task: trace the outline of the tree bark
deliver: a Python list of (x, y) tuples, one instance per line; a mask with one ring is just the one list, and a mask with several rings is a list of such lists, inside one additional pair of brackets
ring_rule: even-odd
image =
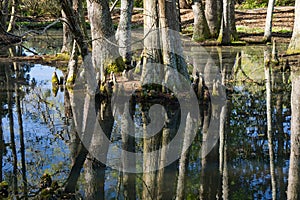
[(125, 64), (129, 65), (131, 62), (132, 58), (131, 47), (130, 42), (131, 44), (131, 22), (133, 7), (133, 0), (121, 0), (121, 8), (120, 19), (117, 32), (117, 38), (119, 46), (119, 52), (123, 59), (125, 63)]
[(190, 9), (191, 7), (191, 5), (186, 1), (188, 0), (179, 0), (179, 7), (182, 9)]
[(209, 38), (210, 37), (210, 33), (208, 25), (204, 12), (203, 3), (202, 5), (202, 0), (197, 0), (196, 2), (195, 0), (193, 7), (192, 5), (194, 16), (194, 29), (192, 39), (197, 42), (200, 42), (205, 40)]
[(270, 42), (271, 41), (272, 33), (272, 24), (273, 14), (275, 2), (275, 0), (269, 0), (268, 4), (266, 20), (265, 25), (264, 39), (262, 39), (266, 42)]
[(218, 39), (218, 42), (224, 45), (227, 45), (231, 43), (233, 38), (234, 40), (236, 36), (235, 20), (234, 17), (234, 1), (232, 0), (223, 0), (223, 11), (221, 27)]
[(108, 0), (87, 0), (88, 15), (91, 26), (92, 46), (92, 56), (93, 64), (95, 71), (101, 75), (98, 78), (100, 78), (101, 82), (105, 81), (105, 76), (107, 72), (106, 69), (110, 68), (111, 69), (117, 69), (118, 71), (122, 71), (124, 67), (122, 61), (119, 56), (118, 50), (116, 45), (115, 34), (111, 17)]
[[(70, 29), (68, 25), (69, 24), (63, 23), (63, 44), (62, 46), (61, 53), (67, 53), (71, 52), (72, 48), (72, 40), (73, 42), (72, 33), (70, 31)], [(68, 19), (67, 18), (63, 10), (61, 11), (62, 15), (62, 18)]]
[(300, 199), (300, 89), (299, 91), (300, 83), (300, 76), (299, 72), (293, 72), (292, 77), (292, 85), (291, 108), (292, 113), (291, 124), (291, 135), (290, 162), (288, 179), (288, 183), (287, 196), (289, 200), (293, 200)]
[(219, 5), (222, 5), (222, 0), (206, 0), (205, 5), (205, 16), (207, 20), (208, 25), (211, 35), (213, 38), (217, 38), (218, 34), (220, 30), (222, 15), (222, 7)]
[(7, 32), (10, 32), (14, 30), (15, 29), (15, 25), (17, 10), (18, 10), (19, 2), (18, 0), (12, 0), (11, 3), (11, 15), (9, 23), (7, 30)]
[(296, 0), (295, 3), (295, 16), (293, 32), (292, 36), (287, 52), (288, 54), (299, 53), (300, 53), (300, 0)]

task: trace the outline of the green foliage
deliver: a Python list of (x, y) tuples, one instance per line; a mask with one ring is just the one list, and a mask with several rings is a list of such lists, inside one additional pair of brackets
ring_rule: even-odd
[[(262, 8), (267, 7), (268, 3), (268, 0), (246, 0), (241, 4), (241, 8), (248, 9), (258, 8)], [(279, 0), (275, 2), (275, 6), (290, 6), (294, 5), (295, 1), (296, 0)]]
[(41, 16), (51, 16), (56, 17), (60, 16), (61, 12), (60, 2), (57, 0), (23, 0), (20, 6), (20, 10), (24, 16), (34, 16), (36, 17)]

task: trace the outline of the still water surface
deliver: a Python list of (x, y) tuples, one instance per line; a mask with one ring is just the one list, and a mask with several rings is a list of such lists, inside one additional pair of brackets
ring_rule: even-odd
[[(199, 127), (199, 131), (187, 153), (184, 162), (178, 160), (164, 169), (149, 173), (128, 174), (104, 166), (88, 155), (79, 177), (74, 198), (97, 199), (215, 199), (272, 199), (272, 191), (270, 167), (270, 159), (268, 147), (267, 128), (266, 82), (263, 62), (264, 47), (251, 47), (219, 48), (207, 48), (207, 52), (214, 58), (219, 57), (214, 61), (222, 75), (221, 79), (226, 87), (227, 94), (226, 109), (219, 105), (211, 105), (211, 120), (218, 121), (216, 132), (223, 135), (209, 154), (205, 157), (201, 158), (201, 144), (203, 127)], [(46, 173), (50, 174), (53, 181), (57, 181), (60, 188), (64, 187), (80, 149), (80, 139), (74, 129), (74, 123), (70, 110), (70, 93), (62, 86), (55, 91), (51, 83), (51, 77), (54, 70), (59, 76), (63, 76), (62, 72), (53, 66), (47, 66), (39, 64), (17, 63), (0, 63), (0, 78), (1, 82), (0, 95), (1, 108), (0, 112), (1, 124), (0, 179), (9, 183), (10, 196), (14, 197), (39, 196), (41, 177)], [(286, 199), (289, 161), (291, 111), (290, 106), (291, 85), (289, 73), (274, 69), (271, 74), (271, 84), (272, 96), (271, 101), (272, 131), (275, 157), (272, 161), (275, 168), (276, 194), (279, 199)], [(121, 134), (122, 124), (115, 120), (110, 134), (113, 141), (108, 150), (108, 163), (120, 158), (114, 156), (115, 149), (123, 143)], [(136, 134), (142, 135), (143, 129), (143, 105), (136, 105), (134, 113)], [(135, 147), (135, 151), (144, 151), (142, 140), (138, 140)], [(209, 74), (205, 83), (213, 89), (213, 82), (209, 82)], [(189, 62), (194, 64), (206, 62), (194, 60), (190, 58)], [(210, 72), (204, 64), (202, 68), (204, 74)], [(181, 173), (182, 168), (185, 172)]]

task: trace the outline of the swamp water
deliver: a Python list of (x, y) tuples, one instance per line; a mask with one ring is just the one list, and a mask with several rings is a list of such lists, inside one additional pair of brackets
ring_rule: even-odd
[[(204, 106), (201, 110), (202, 123), (187, 153), (181, 154), (185, 159), (177, 159), (171, 165), (152, 172), (134, 174), (119, 171), (110, 167), (105, 167), (90, 155), (84, 154), (85, 162), (82, 168), (76, 169), (79, 174), (73, 174), (72, 166), (78, 162), (81, 147), (80, 138), (76, 132), (70, 106), (70, 92), (62, 86), (54, 91), (51, 82), (51, 77), (54, 70), (60, 77), (63, 73), (54, 66), (47, 66), (39, 64), (15, 63), (0, 63), (0, 115), (1, 119), (0, 140), (0, 180), (8, 183), (9, 197), (38, 198), (41, 194), (41, 181), (43, 174), (50, 174), (52, 182), (57, 182), (58, 186), (51, 198), (61, 198), (59, 190), (65, 187), (66, 179), (79, 175), (73, 198), (94, 199), (235, 199), (272, 199), (272, 187), (275, 183), (270, 180), (275, 180), (276, 196), (280, 199), (286, 199), (288, 176), (290, 148), (291, 92), (291, 81), (289, 71), (281, 72), (280, 67), (270, 72), (270, 88), (266, 87), (266, 83), (264, 63), (264, 47), (259, 46), (243, 47), (206, 48), (217, 68), (211, 70), (208, 59), (195, 59), (192, 55), (187, 58), (190, 65), (198, 65), (212, 96), (216, 93), (217, 81), (225, 85), (226, 98), (223, 104), (210, 104), (210, 110)], [(111, 131), (106, 135), (111, 135), (111, 143), (108, 147), (107, 161), (110, 165), (120, 159), (115, 152), (122, 147), (122, 135), (123, 121), (112, 118), (105, 123), (112, 123)], [(202, 156), (203, 127), (207, 123), (209, 123), (218, 139), (206, 156)], [(143, 135), (143, 117), (148, 114), (143, 105), (137, 104), (133, 108), (134, 124), (136, 135)], [(272, 91), (270, 108), (274, 155), (271, 161), (268, 147), (267, 94), (268, 89)], [(170, 132), (178, 130), (176, 123), (171, 121), (181, 117), (177, 110), (171, 108), (166, 112), (170, 113), (168, 128)], [(137, 138), (131, 151), (136, 152), (143, 152), (149, 150), (145, 147), (150, 143), (143, 143), (143, 139)], [(137, 169), (142, 169), (158, 161), (159, 156), (135, 165)], [(212, 70), (217, 70), (221, 72), (218, 78), (211, 78), (210, 74)], [(35, 44), (38, 52), (45, 49)], [(269, 172), (271, 163), (274, 173)]]

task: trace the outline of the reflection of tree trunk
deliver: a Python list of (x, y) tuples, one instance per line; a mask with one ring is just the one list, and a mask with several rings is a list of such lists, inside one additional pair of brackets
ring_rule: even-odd
[(291, 121), (291, 148), (289, 172), (288, 180), (288, 184), (287, 195), (288, 199), (293, 200), (300, 199), (300, 89), (299, 91), (300, 85), (300, 77), (299, 72), (294, 72), (292, 78), (292, 85), (291, 106), (291, 110), (292, 114)]
[[(162, 131), (161, 146), (160, 150), (161, 150), (160, 158), (159, 163), (159, 167), (157, 181), (157, 198), (160, 199), (173, 199), (174, 189), (176, 179), (175, 175), (176, 169), (175, 163), (172, 164), (167, 166), (166, 165), (168, 157), (167, 156), (170, 150), (171, 151), (173, 150), (168, 148), (167, 149), (171, 137), (172, 139), (175, 134), (176, 136), (176, 127), (180, 122), (178, 121), (180, 116), (178, 110), (174, 110), (170, 107), (167, 107), (167, 112), (165, 118), (165, 125)], [(155, 119), (158, 120), (162, 120), (160, 119)], [(166, 148), (162, 148), (162, 147), (166, 147)]]
[(122, 162), (124, 171), (123, 172), (123, 179), (124, 195), (125, 199), (135, 199), (136, 197), (136, 187), (135, 189), (136, 181), (136, 174), (134, 173), (129, 173), (125, 172), (130, 168), (132, 172), (133, 171), (135, 170), (136, 161), (135, 160), (131, 160), (129, 156), (127, 156), (127, 152), (135, 152), (135, 139), (132, 135), (134, 134), (134, 125), (132, 120), (132, 116), (130, 115), (131, 111), (127, 112), (128, 111), (136, 105), (130, 106), (129, 107), (129, 103), (125, 103), (124, 110), (124, 112), (122, 116), (121, 128), (122, 142), (122, 150), (126, 151), (122, 155)]
[(92, 159), (94, 158), (88, 158), (85, 163), (85, 168), (84, 175), (86, 184), (85, 189), (85, 199), (90, 200), (101, 199), (105, 199), (104, 187), (105, 181), (105, 166), (101, 163), (98, 161)]
[(24, 198), (27, 199), (28, 199), (27, 194), (28, 193), (27, 186), (27, 181), (26, 168), (25, 151), (24, 137), (23, 126), (22, 113), (20, 103), (20, 97), (17, 83), (15, 86), (15, 91), (16, 97), (15, 97), (17, 113), (18, 117), (18, 121), (20, 138), (20, 143), (21, 161), (22, 170), (23, 188)]
[[(195, 134), (190, 132), (194, 131), (198, 131), (196, 127), (198, 122), (196, 121), (188, 114), (186, 122), (185, 132), (184, 136), (183, 145), (183, 150), (182, 150), (180, 159), (179, 164), (179, 170), (176, 195), (176, 200), (180, 200), (185, 199), (185, 195), (184, 191), (185, 187), (185, 182), (186, 170), (188, 158), (189, 151), (188, 148), (188, 144), (190, 143), (190, 139), (189, 137), (190, 135), (194, 135)], [(184, 149), (187, 149), (185, 152)]]
[(275, 96), (276, 102), (276, 116), (275, 127), (278, 133), (278, 142), (277, 157), (278, 167), (277, 165), (278, 179), (278, 185), (277, 187), (279, 191), (279, 195), (278, 199), (286, 199), (286, 186), (284, 182), (284, 178), (285, 178), (283, 170), (284, 164), (284, 137), (284, 128), (283, 123), (284, 119), (283, 114), (283, 100), (284, 92), (285, 92), (283, 88), (284, 82), (283, 73), (278, 70), (273, 70), (273, 71), (272, 75), (276, 77), (274, 77), (274, 84), (276, 84), (275, 89), (276, 92), (273, 92), (276, 97)]
[[(277, 195), (276, 190), (275, 168), (274, 164), (275, 160), (274, 154), (273, 143), (272, 123), (272, 117), (271, 98), (272, 98), (271, 93), (271, 81), (270, 72), (271, 68), (270, 63), (270, 54), (268, 50), (266, 50), (265, 55), (265, 60), (266, 58), (265, 65), (265, 73), (266, 85), (266, 89), (267, 97), (266, 95), (267, 113), (267, 128), (268, 144), (270, 160), (270, 170), (271, 180), (272, 194), (272, 198), (275, 199)], [(269, 59), (269, 63), (268, 61)]]
[(2, 121), (2, 117), (0, 114), (0, 182), (2, 182), (3, 178), (3, 174), (2, 170), (3, 162), (4, 146), (5, 145), (4, 143), (3, 136)]
[(8, 66), (5, 66), (6, 75), (7, 83), (7, 97), (8, 109), (8, 113), (10, 132), (10, 139), (11, 141), (10, 146), (12, 150), (13, 162), (13, 191), (16, 196), (18, 193), (18, 183), (17, 178), (18, 170), (17, 165), (18, 163), (17, 158), (17, 154), (15, 141), (14, 124), (12, 102), (12, 84), (10, 80), (11, 78), (11, 74), (10, 70)]
[[(158, 156), (159, 158), (158, 152), (154, 151), (159, 147), (159, 142), (161, 137), (161, 133), (158, 133), (154, 136), (150, 137), (146, 136), (148, 135), (146, 126), (149, 122), (148, 121), (148, 113), (146, 112), (142, 112), (143, 125), (144, 137), (143, 151), (144, 155), (143, 160), (143, 190), (142, 199), (155, 199), (156, 195), (156, 191), (157, 181), (156, 183), (157, 173), (154, 171), (149, 171), (152, 169), (158, 169)], [(155, 154), (150, 155), (151, 152), (155, 152), (153, 153)]]
[(225, 105), (222, 108), (220, 116), (220, 144), (219, 153), (220, 171), (222, 179), (222, 198), (224, 199), (228, 199), (228, 178), (227, 159), (227, 130), (229, 118), (228, 120), (228, 107), (229, 101), (227, 101)]

